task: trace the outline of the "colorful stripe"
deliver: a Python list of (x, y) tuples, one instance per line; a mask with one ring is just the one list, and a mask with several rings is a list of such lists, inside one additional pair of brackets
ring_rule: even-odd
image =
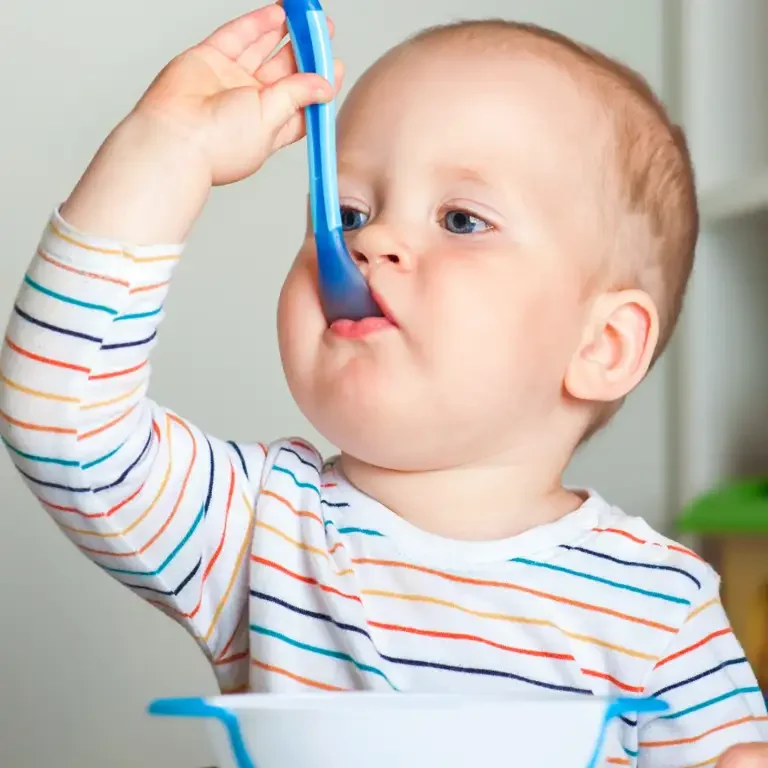
[(179, 260), (178, 254), (166, 254), (154, 256), (139, 256), (132, 254), (121, 248), (108, 248), (97, 246), (75, 238), (65, 233), (52, 222), (48, 225), (57, 238), (82, 250), (97, 253), (108, 256), (117, 256), (128, 260), (138, 264), (152, 264), (162, 262), (175, 262)]
[(71, 265), (65, 264), (42, 250), (38, 248), (38, 256), (44, 261), (60, 270), (66, 271), (79, 276), (102, 281), (118, 285), (127, 288), (130, 284), (125, 280), (110, 276), (76, 268)]
[[(592, 693), (589, 689), (557, 684), (545, 681), (533, 679), (519, 674), (503, 670), (454, 665), (435, 661), (393, 656), (383, 653), (376, 648), (368, 631), (358, 626), (337, 621), (329, 615), (301, 608), (281, 599), (251, 589), (252, 597), (276, 604), (294, 613), (331, 624), (341, 630), (363, 636), (381, 659), (392, 664), (458, 673), (510, 679), (548, 690), (588, 695)], [(380, 674), (384, 674), (377, 668), (369, 666), (368, 671), (376, 670)]]
[(0, 435), (0, 439), (8, 449), (18, 456), (32, 462), (48, 464), (53, 464), (66, 467), (77, 467), (79, 463), (75, 459), (65, 459), (41, 456), (22, 451), (15, 447), (5, 438)]
[(680, 739), (661, 741), (643, 741), (639, 743), (642, 748), (654, 748), (690, 744), (701, 740), (713, 734), (741, 725), (751, 723), (761, 723), (768, 722), (768, 716), (758, 716), (750, 715), (718, 725), (703, 732), (690, 737)]
[(380, 560), (372, 558), (352, 558), (353, 563), (406, 569), (432, 575), (445, 580), (465, 584), (515, 591), (589, 611), (599, 613), (626, 621), (654, 628), (666, 632), (675, 633), (674, 627), (651, 620), (631, 615), (609, 608), (572, 599), (516, 584), (510, 582), (464, 577), (411, 563), (388, 560)]
[(66, 435), (77, 435), (77, 430), (73, 428), (48, 425), (44, 425), (36, 424), (19, 420), (0, 410), (0, 417), (9, 424), (21, 429), (29, 431), (46, 432), (46, 433)]
[(715, 666), (682, 680), (666, 686), (652, 694), (656, 697), (661, 697), (672, 691), (720, 672), (728, 667), (749, 663), (745, 657), (740, 657), (721, 662)]
[(35, 354), (14, 343), (7, 335), (5, 341), (5, 346), (18, 354), (31, 360), (55, 367), (90, 374), (90, 368)]
[(59, 293), (39, 284), (26, 274), (24, 281), (26, 284), (35, 290), (53, 299), (85, 309), (101, 312), (111, 315), (118, 315), (117, 310), (104, 305), (90, 303)]
[(755, 686), (732, 689), (721, 695), (699, 703), (678, 712), (661, 716), (661, 719), (668, 720), (672, 720), (684, 717), (722, 702), (737, 696), (743, 696), (749, 694), (760, 694), (760, 689)]
[(101, 343), (101, 338), (58, 326), (33, 317), (15, 305), (14, 310), (15, 314), (30, 323), (36, 326), (55, 333), (85, 340), (96, 343)]
[(319, 647), (292, 638), (283, 633), (257, 625), (251, 624), (249, 629), (254, 633), (273, 638), (281, 641), (298, 649), (304, 650), (308, 652), (349, 663), (361, 671), (370, 673), (379, 677), (386, 681), (393, 691), (398, 689), (396, 687), (382, 670), (359, 661), (349, 654), (338, 650)]
[(708, 644), (718, 638), (732, 633), (731, 627), (725, 627), (712, 632), (695, 643), (659, 661), (656, 666), (658, 668), (678, 659)]
[(152, 310), (136, 313), (122, 314), (115, 318), (115, 322), (142, 319), (146, 319), (158, 316), (164, 310), (162, 305)]
[(686, 578), (694, 583), (699, 590), (701, 587), (701, 582), (692, 574), (680, 568), (668, 565), (653, 563), (627, 560), (619, 557), (580, 546), (576, 546), (561, 544), (559, 548), (572, 552), (579, 552), (584, 554), (620, 565), (632, 568), (639, 568), (649, 570), (665, 571), (671, 573), (676, 573)]
[(250, 662), (253, 666), (262, 670), (285, 677), (308, 687), (331, 692), (349, 690), (344, 688), (317, 681), (291, 672), (275, 665), (267, 664), (254, 657)]
[(79, 400), (74, 397), (61, 395), (31, 388), (23, 386), (0, 372), (0, 381), (8, 387), (23, 394), (38, 398), (70, 404), (79, 404)]
[(510, 558), (510, 562), (520, 563), (525, 565), (547, 569), (589, 580), (597, 583), (632, 592), (646, 596), (678, 604), (686, 605), (690, 605), (690, 601), (684, 598), (645, 589), (621, 582), (618, 582), (588, 573), (548, 563), (533, 560), (521, 557)]
[(692, 551), (684, 547), (672, 544), (664, 544), (657, 542), (650, 542), (634, 535), (627, 531), (614, 528), (603, 528), (597, 527), (592, 530), (599, 533), (607, 533), (622, 536), (636, 543), (643, 545), (651, 544), (652, 546), (680, 553), (693, 558), (702, 563), (702, 558)]

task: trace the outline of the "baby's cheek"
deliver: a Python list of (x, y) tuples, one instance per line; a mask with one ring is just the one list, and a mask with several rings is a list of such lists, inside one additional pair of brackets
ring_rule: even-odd
[(305, 253), (300, 252), (289, 270), (280, 293), (278, 305), (279, 318), (284, 314), (291, 317), (300, 310), (305, 310), (309, 312), (313, 312), (320, 307), (317, 286), (317, 273), (316, 262)]
[(277, 318), (278, 334), (281, 355), (285, 365), (301, 365), (303, 360), (309, 356), (318, 343), (326, 328), (326, 324), (317, 292), (316, 273), (311, 262), (299, 257), (294, 264), (286, 278), (279, 297)]

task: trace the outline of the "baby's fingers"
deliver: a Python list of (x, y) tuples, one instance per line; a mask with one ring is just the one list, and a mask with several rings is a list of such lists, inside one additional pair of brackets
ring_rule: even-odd
[(288, 33), (287, 23), (283, 23), (279, 28), (266, 34), (258, 40), (252, 43), (241, 55), (237, 60), (238, 65), (248, 74), (253, 76), (258, 69), (264, 65), (277, 48)]
[(334, 97), (334, 90), (328, 81), (318, 75), (310, 73), (298, 73), (283, 79), (264, 89), (261, 94), (261, 102), (262, 116), (265, 131), (275, 137), (279, 134), (283, 126), (310, 104), (329, 102)]
[[(303, 108), (294, 113), (289, 119), (279, 130), (274, 137), (274, 151), (294, 143), (302, 138), (305, 134), (305, 114)], [(343, 82), (344, 70), (343, 64), (337, 60), (335, 70), (335, 86), (334, 90), (337, 94)]]
[[(289, 41), (270, 59), (265, 62), (265, 57), (261, 58), (250, 71), (257, 81), (264, 85), (270, 85), (285, 77), (297, 72), (297, 64), (292, 45)], [(333, 37), (335, 29), (332, 19), (327, 18), (330, 36)], [(243, 56), (250, 56), (250, 50)]]
[(720, 758), (717, 763), (716, 768), (764, 768), (768, 767), (768, 743), (749, 743), (734, 746), (725, 752)]
[(272, 51), (284, 34), (285, 13), (281, 6), (272, 4), (243, 15), (225, 24), (212, 33), (203, 43), (214, 48), (233, 61), (237, 61), (249, 47), (258, 42), (265, 36), (278, 32), (280, 33), (266, 53), (265, 57)]

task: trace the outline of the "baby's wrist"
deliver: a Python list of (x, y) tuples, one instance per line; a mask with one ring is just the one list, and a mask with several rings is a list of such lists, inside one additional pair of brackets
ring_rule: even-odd
[(180, 135), (160, 120), (146, 114), (133, 112), (113, 131), (101, 147), (61, 210), (61, 216), (80, 231), (134, 245), (183, 242), (206, 202), (211, 186), (210, 171), (203, 154), (193, 137)]

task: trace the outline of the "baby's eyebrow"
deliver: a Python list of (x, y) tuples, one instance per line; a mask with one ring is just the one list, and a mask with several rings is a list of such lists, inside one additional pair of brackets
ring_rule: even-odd
[(445, 165), (441, 164), (433, 167), (433, 172), (438, 176), (447, 181), (451, 181), (468, 182), (485, 186), (489, 186), (490, 182), (488, 178), (474, 167), (463, 165)]
[[(466, 165), (456, 165), (441, 163), (432, 165), (425, 168), (426, 172), (445, 182), (468, 182), (484, 186), (491, 186), (491, 181), (486, 174), (481, 173), (477, 168)], [(340, 155), (337, 162), (338, 174), (370, 176), (380, 173), (380, 168), (362, 158), (355, 158)]]
[(356, 159), (343, 155), (339, 155), (337, 161), (337, 169), (339, 174), (356, 175), (364, 175), (369, 176), (377, 173), (377, 167), (363, 159)]

